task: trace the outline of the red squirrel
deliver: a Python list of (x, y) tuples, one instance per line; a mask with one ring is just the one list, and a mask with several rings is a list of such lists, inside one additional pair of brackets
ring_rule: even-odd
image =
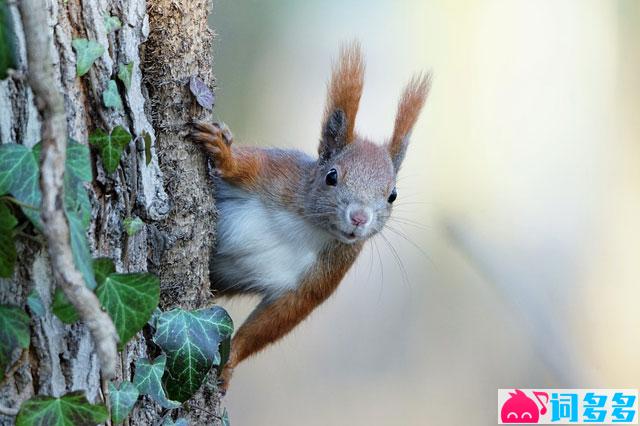
[(217, 228), (217, 247), (210, 258), (211, 285), (221, 297), (252, 293), (263, 298), (233, 337), (229, 359), (220, 376), (222, 391), (226, 391), (234, 369), (243, 360), (286, 335), (332, 294), (357, 257), (367, 239), (381, 231), (390, 215), (397, 192), (395, 186), (397, 173), (405, 156), (411, 132), (430, 89), (430, 75), (416, 75), (408, 83), (399, 102), (392, 138), (380, 146), (356, 134), (354, 127), (363, 87), (364, 64), (359, 44), (355, 43), (342, 48), (330, 80), (317, 159), (298, 151), (236, 146), (228, 129), (224, 125), (197, 123), (191, 137), (213, 158), (216, 171), (216, 203), (219, 213)]

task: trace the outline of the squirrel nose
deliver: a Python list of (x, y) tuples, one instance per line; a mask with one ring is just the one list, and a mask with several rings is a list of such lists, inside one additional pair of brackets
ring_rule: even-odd
[(361, 226), (365, 224), (369, 221), (369, 215), (363, 210), (356, 210), (350, 213), (350, 219), (352, 224), (356, 226)]

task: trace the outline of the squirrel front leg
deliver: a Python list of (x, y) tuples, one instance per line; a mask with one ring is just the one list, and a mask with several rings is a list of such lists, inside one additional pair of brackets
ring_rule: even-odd
[(263, 166), (263, 161), (262, 154), (258, 151), (245, 148), (236, 149), (232, 149), (233, 137), (227, 126), (223, 124), (222, 125), (200, 122), (193, 125), (195, 129), (191, 134), (191, 139), (202, 146), (212, 157), (214, 161), (216, 169), (222, 178), (237, 185), (245, 187), (251, 187), (255, 186), (259, 180)]
[(255, 309), (248, 318), (238, 330), (233, 338), (229, 358), (220, 376), (222, 389), (224, 393), (228, 387), (234, 368), (243, 360), (284, 336), (310, 314), (326, 297), (316, 297), (302, 289), (298, 289), (284, 294), (273, 300), (265, 298)]
[(284, 336), (309, 315), (315, 308), (329, 297), (337, 287), (354, 261), (362, 247), (361, 242), (350, 245), (338, 245), (325, 248), (313, 268), (302, 281), (297, 288), (273, 298), (266, 297), (255, 309), (236, 333), (232, 341), (229, 359), (221, 374), (222, 389), (225, 393), (235, 367), (243, 360)]

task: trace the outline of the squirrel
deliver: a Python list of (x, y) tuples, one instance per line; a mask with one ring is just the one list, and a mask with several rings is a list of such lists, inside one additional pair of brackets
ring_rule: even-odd
[(212, 286), (219, 296), (254, 294), (263, 298), (233, 337), (229, 358), (220, 375), (221, 392), (225, 393), (235, 367), (245, 359), (286, 335), (332, 294), (358, 256), (365, 241), (382, 230), (391, 213), (393, 203), (397, 196), (396, 177), (406, 153), (412, 129), (426, 100), (431, 84), (430, 74), (417, 74), (408, 83), (399, 102), (392, 138), (380, 146), (355, 133), (355, 122), (363, 87), (365, 66), (359, 43), (355, 42), (342, 47), (330, 80), (317, 158), (292, 150), (236, 146), (228, 127), (219, 124), (196, 123), (190, 137), (214, 159), (216, 192), (214, 196), (219, 213), (217, 228), (217, 246), (211, 255), (210, 276)]

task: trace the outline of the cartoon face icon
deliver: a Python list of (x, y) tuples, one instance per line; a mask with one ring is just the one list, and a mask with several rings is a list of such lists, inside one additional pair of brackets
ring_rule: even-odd
[[(520, 390), (516, 388), (515, 392), (509, 392), (510, 397), (503, 405), (501, 409), (501, 421), (504, 423), (538, 423), (539, 415), (546, 413), (546, 402), (548, 402), (548, 394), (541, 392), (534, 392), (534, 395), (542, 407), (539, 411), (537, 404)], [(542, 396), (546, 397), (545, 403), (542, 403), (540, 397)]]

